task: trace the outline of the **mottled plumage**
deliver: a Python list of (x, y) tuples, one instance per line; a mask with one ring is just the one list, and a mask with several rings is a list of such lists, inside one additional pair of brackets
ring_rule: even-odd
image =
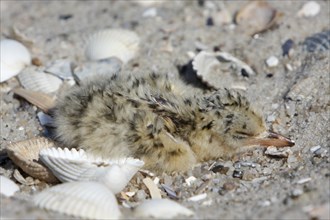
[(112, 158), (132, 156), (145, 160), (145, 168), (155, 171), (162, 171), (187, 170), (197, 162), (213, 159), (228, 158), (245, 149), (244, 146), (259, 145), (274, 145), (279, 146), (292, 145), (291, 141), (279, 135), (267, 132), (262, 116), (252, 109), (248, 101), (238, 93), (225, 89), (217, 91), (207, 95), (194, 94), (193, 90), (178, 80), (172, 80), (166, 75), (151, 74), (143, 77), (116, 75), (111, 77), (103, 76), (93, 79), (71, 89), (66, 96), (60, 98), (54, 112), (57, 139), (67, 147), (75, 147), (82, 148), (91, 153), (106, 158)]

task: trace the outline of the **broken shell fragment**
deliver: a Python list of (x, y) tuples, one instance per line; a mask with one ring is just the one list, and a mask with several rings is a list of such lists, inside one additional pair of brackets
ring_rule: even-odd
[(306, 2), (298, 12), (297, 15), (299, 17), (313, 17), (317, 15), (320, 11), (321, 10), (321, 6), (315, 1), (308, 1), (310, 2)]
[(9, 157), (12, 161), (26, 173), (33, 177), (46, 182), (50, 183), (54, 183), (59, 182), (49, 169), (42, 164), (38, 162), (39, 158), (39, 151), (42, 149), (52, 147), (54, 146), (54, 143), (49, 140), (45, 138), (41, 137), (42, 138), (36, 138), (23, 141), (9, 144), (6, 149)]
[(62, 84), (62, 80), (55, 76), (36, 69), (34, 66), (32, 66), (27, 68), (18, 75), (18, 78), (22, 86), (26, 89), (34, 91), (41, 92), (48, 94), (56, 92)]
[(14, 196), (15, 192), (19, 191), (19, 186), (14, 182), (8, 178), (4, 176), (1, 175), (0, 178), (0, 193), (8, 197)]
[(276, 9), (270, 6), (267, 2), (263, 1), (251, 1), (241, 9), (237, 12), (235, 19), (236, 23), (241, 26), (243, 27), (252, 35), (259, 33), (268, 29), (275, 25), (278, 19), (281, 15), (282, 14), (278, 13)]
[(49, 148), (41, 151), (40, 154), (41, 161), (50, 169), (59, 180), (63, 182), (86, 181), (94, 181), (103, 183), (114, 193), (118, 193), (123, 190), (133, 176), (144, 164), (144, 162), (138, 159), (128, 158), (117, 160), (103, 160), (87, 154), (82, 149), (78, 150), (74, 149)]
[(121, 215), (116, 199), (114, 195), (107, 187), (100, 183), (94, 182), (73, 182), (69, 183), (66, 183), (54, 186), (43, 191), (33, 197), (34, 204), (41, 208), (49, 210), (55, 211), (66, 214), (71, 216), (84, 218), (91, 219), (119, 219)]
[(37, 92), (20, 88), (15, 88), (17, 89), (13, 89), (14, 94), (18, 95), (22, 97), (32, 104), (36, 106), (45, 112), (47, 112), (52, 108), (55, 106), (55, 99), (48, 95), (41, 92)]
[(0, 51), (1, 55), (0, 66), (0, 82), (3, 82), (16, 75), (27, 66), (31, 63), (31, 57), (30, 53), (24, 45), (17, 41), (9, 39), (5, 39), (0, 41)]
[(326, 31), (320, 32), (315, 34), (311, 36), (306, 38), (303, 44), (305, 50), (306, 50), (309, 52), (317, 52), (326, 51), (330, 49), (330, 30), (328, 30)]
[(142, 218), (150, 217), (164, 219), (164, 218), (168, 219), (175, 218), (178, 216), (193, 216), (194, 212), (179, 204), (175, 202), (168, 199), (154, 199), (150, 200), (147, 200), (135, 208), (134, 213), (137, 217), (144, 217)]
[(101, 74), (108, 75), (113, 75), (119, 73), (121, 69), (122, 65), (122, 61), (115, 57), (110, 57), (112, 58), (102, 59), (103, 60), (85, 62), (81, 64), (74, 68), (74, 72), (73, 74), (77, 82), (89, 77), (97, 75), (103, 75)]
[(93, 60), (99, 60), (111, 57), (116, 57), (120, 59), (124, 63), (126, 63), (133, 58), (138, 50), (140, 40), (138, 36), (135, 32), (129, 30), (121, 29), (105, 29), (94, 34), (89, 37), (86, 47), (85, 53), (88, 59)]

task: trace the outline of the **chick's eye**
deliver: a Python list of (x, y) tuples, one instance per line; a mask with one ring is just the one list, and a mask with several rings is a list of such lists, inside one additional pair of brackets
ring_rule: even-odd
[(234, 133), (243, 138), (245, 137), (249, 137), (254, 136), (252, 134), (240, 131), (237, 131)]

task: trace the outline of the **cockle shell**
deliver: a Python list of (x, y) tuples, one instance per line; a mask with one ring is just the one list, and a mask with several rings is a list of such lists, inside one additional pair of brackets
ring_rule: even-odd
[(8, 197), (12, 196), (16, 193), (15, 192), (19, 191), (19, 186), (11, 180), (8, 178), (4, 176), (0, 176), (0, 193)]
[[(192, 64), (193, 68), (196, 72), (197, 76), (206, 84), (210, 87), (215, 88), (220, 88), (224, 86), (220, 83), (225, 83), (219, 79), (224, 75), (220, 75), (226, 72), (234, 70), (237, 73), (241, 74), (243, 69), (248, 75), (255, 75), (255, 73), (251, 67), (242, 61), (230, 54), (226, 52), (210, 52), (202, 51), (196, 55), (193, 60)], [(232, 79), (233, 82), (229, 82), (227, 77), (226, 85), (228, 88), (228, 84), (233, 84), (235, 79)]]
[(116, 57), (120, 59), (124, 63), (126, 63), (134, 57), (138, 49), (140, 40), (138, 36), (135, 32), (129, 30), (121, 29), (105, 29), (94, 34), (90, 36), (86, 45), (85, 53), (88, 59), (93, 60), (98, 60), (107, 58), (112, 57)]
[(49, 169), (42, 164), (38, 162), (39, 158), (39, 151), (42, 149), (52, 147), (54, 146), (54, 143), (45, 138), (41, 137), (42, 138), (36, 138), (18, 142), (9, 144), (6, 149), (9, 157), (12, 161), (26, 173), (35, 178), (45, 181), (49, 183), (54, 183), (58, 182), (57, 178), (55, 177)]
[(171, 200), (167, 199), (153, 199), (151, 200), (147, 200), (135, 208), (134, 213), (137, 217), (141, 217), (143, 218), (150, 217), (162, 219), (166, 219), (175, 218), (178, 216), (193, 216), (194, 212), (179, 204)]
[(0, 41), (0, 82), (3, 82), (16, 75), (23, 69), (28, 65), (31, 63), (31, 57), (30, 53), (24, 45), (17, 41), (9, 39), (5, 39)]
[(49, 149), (45, 149), (40, 152), (41, 161), (52, 171), (57, 178), (63, 182), (84, 181), (94, 181), (103, 183), (114, 193), (118, 193), (123, 190), (133, 176), (144, 164), (144, 162), (138, 159), (128, 158), (117, 160), (102, 160), (86, 154), (84, 150), (80, 149), (81, 150), (71, 149), (51, 148)]
[(117, 201), (113, 193), (104, 185), (100, 183), (94, 182), (71, 182), (57, 185), (53, 187), (47, 189), (34, 196), (33, 199), (34, 204), (41, 208), (49, 210), (55, 211), (66, 214), (72, 216), (90, 219), (119, 219), (121, 213), (118, 206)]
[(37, 69), (36, 69), (35, 65), (30, 67), (26, 68), (18, 75), (18, 78), (23, 87), (26, 89), (34, 91), (41, 92), (48, 94), (56, 92), (62, 84), (62, 80), (55, 76), (44, 72)]

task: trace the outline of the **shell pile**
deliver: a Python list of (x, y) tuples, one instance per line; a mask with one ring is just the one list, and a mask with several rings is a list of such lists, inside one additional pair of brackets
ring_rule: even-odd
[(1, 55), (0, 70), (0, 82), (3, 82), (16, 75), (27, 66), (30, 65), (31, 61), (31, 57), (30, 53), (26, 47), (24, 45), (17, 41), (9, 39), (5, 39), (0, 41), (0, 51)]
[(135, 32), (123, 29), (105, 29), (94, 34), (90, 36), (87, 42), (86, 47), (85, 53), (87, 58), (91, 60), (98, 60), (105, 59), (111, 57), (116, 57), (120, 59), (124, 63), (126, 63), (134, 57), (138, 50), (140, 40), (138, 36)]

